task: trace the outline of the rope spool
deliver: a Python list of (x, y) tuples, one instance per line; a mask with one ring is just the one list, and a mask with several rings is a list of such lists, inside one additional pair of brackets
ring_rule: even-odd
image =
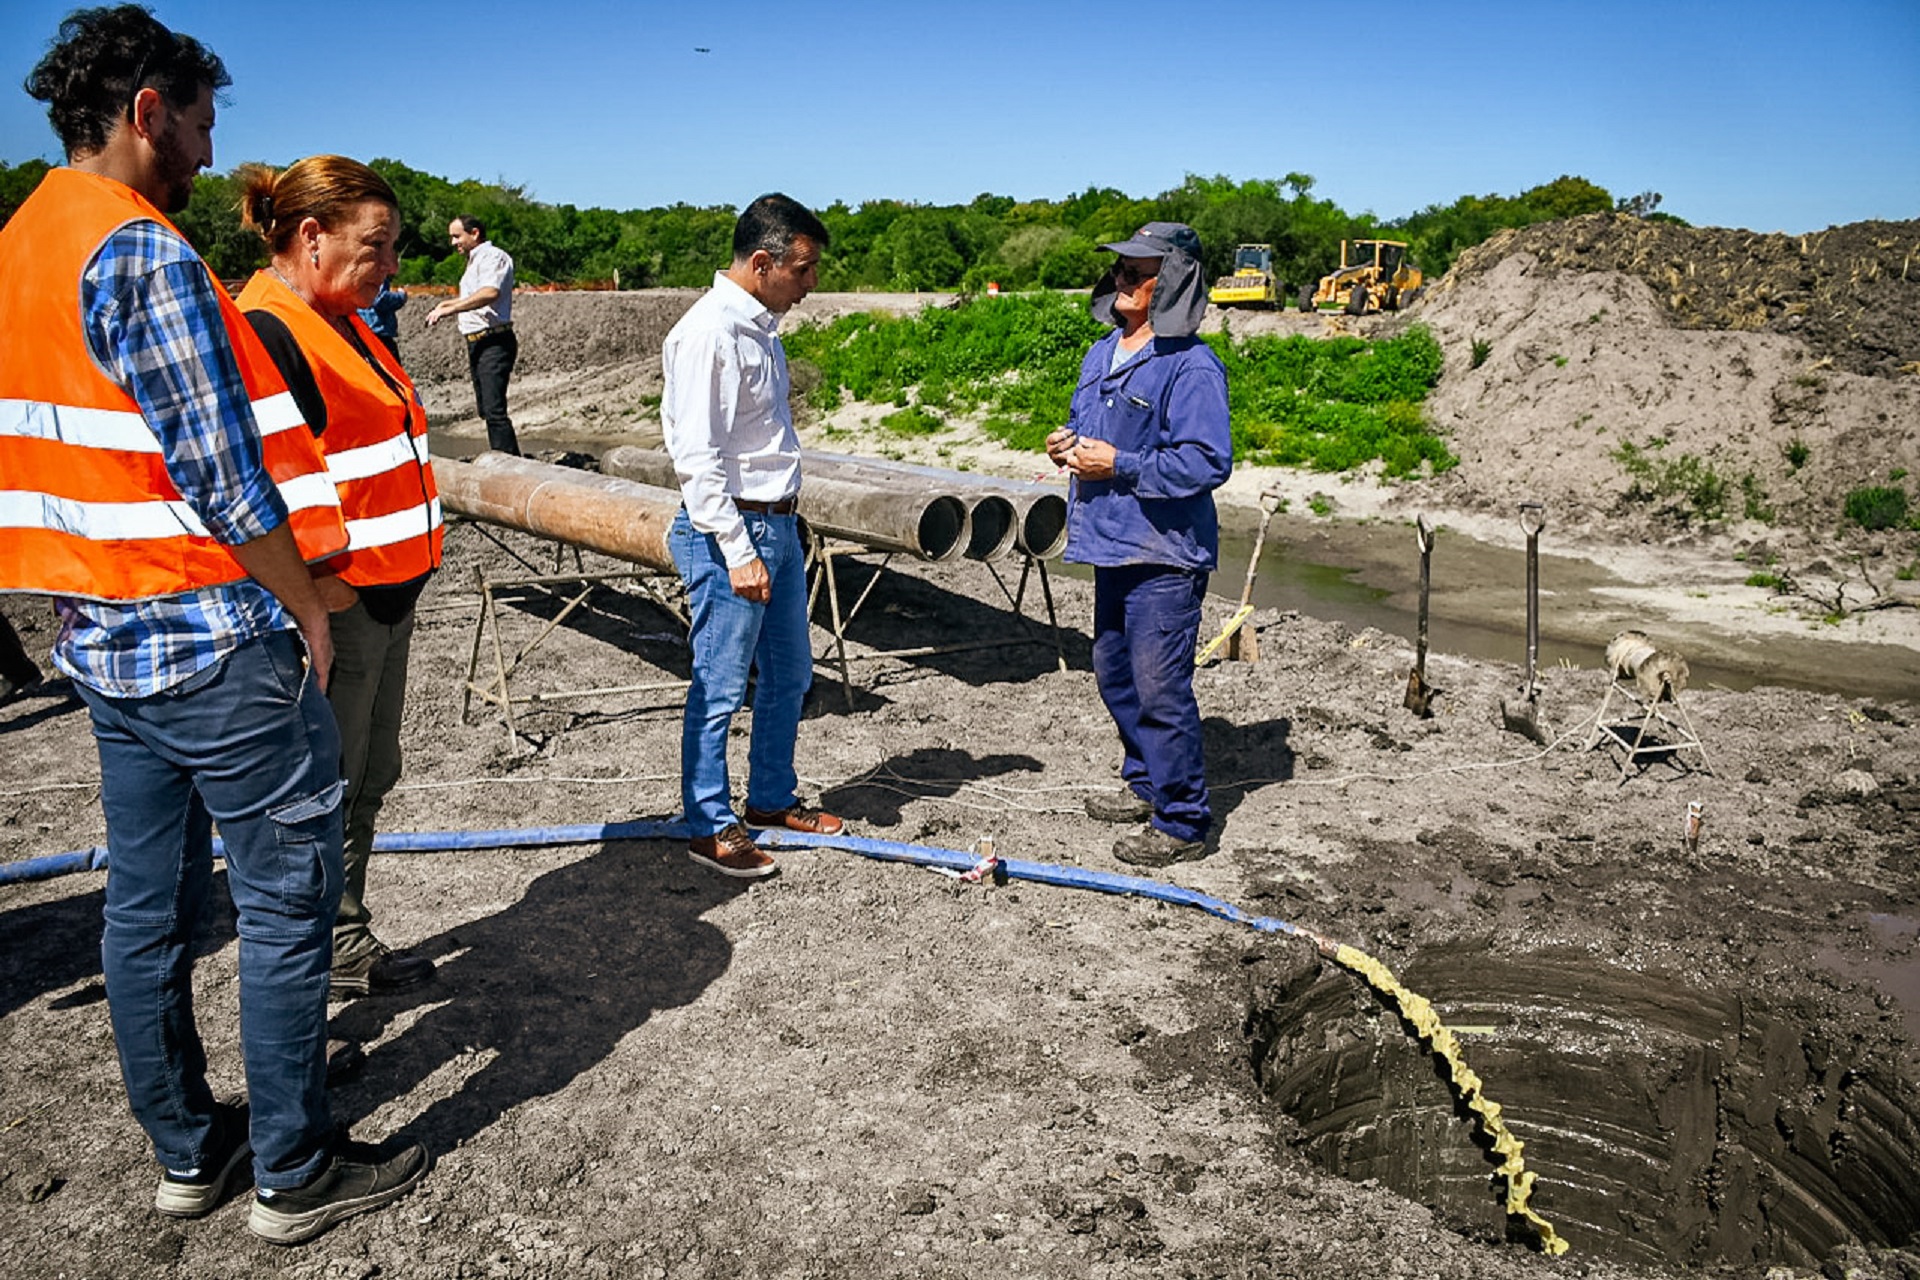
[(1671, 700), (1686, 687), (1689, 674), (1688, 662), (1677, 651), (1660, 649), (1643, 632), (1628, 630), (1619, 633), (1608, 643), (1605, 655), (1613, 679), (1630, 680), (1648, 701)]

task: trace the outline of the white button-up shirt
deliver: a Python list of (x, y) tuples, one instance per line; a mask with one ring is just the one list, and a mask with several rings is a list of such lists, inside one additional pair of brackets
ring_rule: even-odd
[(714, 285), (673, 327), (663, 345), (664, 392), (661, 413), (666, 447), (673, 459), (692, 528), (716, 537), (729, 569), (749, 564), (758, 555), (733, 498), (773, 503), (799, 494), (801, 451), (789, 409), (789, 377), (785, 353), (776, 332), (780, 319), (723, 273), (716, 273)]
[(457, 325), (461, 333), (479, 333), (495, 326), (511, 323), (512, 296), (514, 287), (514, 266), (511, 256), (490, 241), (482, 241), (468, 255), (460, 286), (460, 296), (465, 297), (488, 285), (498, 289), (499, 297), (487, 306), (456, 313)]

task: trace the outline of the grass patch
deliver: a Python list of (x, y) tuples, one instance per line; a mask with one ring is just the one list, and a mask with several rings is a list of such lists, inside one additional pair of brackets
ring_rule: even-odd
[(1802, 438), (1796, 436), (1783, 447), (1783, 453), (1791, 471), (1796, 472), (1809, 460), (1811, 449)]
[(1476, 369), (1482, 366), (1491, 355), (1492, 345), (1490, 341), (1476, 338), (1471, 341), (1470, 369)]
[(919, 405), (913, 405), (885, 415), (879, 419), (879, 424), (889, 432), (904, 436), (923, 436), (937, 433), (946, 426), (942, 418)]
[[(1661, 457), (1658, 452), (1666, 442), (1656, 437), (1645, 450), (1626, 441), (1610, 454), (1633, 481), (1625, 497), (1633, 501), (1657, 501), (1679, 499), (1686, 505), (1675, 504), (1676, 513), (1683, 519), (1694, 517), (1707, 521), (1721, 519), (1725, 513), (1729, 483), (1706, 462), (1693, 454), (1683, 454), (1676, 458)], [(1756, 493), (1763, 499), (1756, 482), (1748, 494), (1749, 505), (1754, 503)]]
[(1863, 528), (1875, 531), (1897, 527), (1906, 521), (1908, 509), (1908, 497), (1904, 489), (1898, 487), (1873, 486), (1855, 489), (1847, 494), (1844, 507), (1846, 517)]
[[(848, 397), (870, 403), (906, 404), (911, 389), (918, 387), (917, 408), (982, 414), (984, 430), (1011, 447), (1038, 452), (1050, 431), (1065, 423), (1083, 356), (1107, 329), (1091, 318), (1084, 300), (1037, 293), (974, 300), (962, 306), (899, 317), (860, 313), (802, 329), (782, 338), (791, 359), (819, 372), (806, 397), (814, 407), (828, 412)], [(1426, 329), (1416, 326), (1394, 338), (1371, 343), (1352, 337), (1317, 340), (1298, 335), (1237, 338), (1222, 333), (1206, 339), (1227, 368), (1235, 459), (1341, 472), (1378, 461), (1389, 478), (1448, 469), (1457, 461), (1428, 426), (1420, 405), (1441, 373), (1441, 349)]]
[(1779, 576), (1771, 573), (1761, 572), (1755, 572), (1747, 577), (1745, 584), (1749, 586), (1778, 590), (1783, 587), (1785, 581)]

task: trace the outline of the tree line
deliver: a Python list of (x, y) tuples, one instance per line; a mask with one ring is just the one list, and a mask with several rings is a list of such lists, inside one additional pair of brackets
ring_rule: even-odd
[[(962, 205), (928, 205), (889, 200), (833, 204), (819, 211), (834, 240), (820, 268), (820, 288), (831, 290), (963, 290), (1085, 287), (1110, 260), (1097, 246), (1126, 238), (1142, 223), (1155, 220), (1187, 222), (1202, 236), (1209, 276), (1227, 275), (1237, 243), (1271, 244), (1278, 272), (1295, 286), (1316, 279), (1337, 264), (1341, 239), (1382, 238), (1408, 241), (1414, 262), (1431, 276), (1442, 274), (1462, 251), (1504, 229), (1610, 209), (1677, 223), (1656, 209), (1662, 197), (1652, 191), (1620, 199), (1586, 179), (1567, 174), (1514, 196), (1466, 196), (1394, 219), (1351, 213), (1314, 193), (1314, 178), (1293, 172), (1278, 180), (1188, 176), (1179, 187), (1143, 199), (1103, 186), (1055, 200), (1022, 201), (985, 193)], [(627, 211), (542, 202), (515, 185), (447, 180), (387, 158), (370, 162), (392, 185), (401, 204), (401, 284), (457, 284), (465, 260), (447, 244), (446, 226), (455, 214), (470, 213), (485, 222), (490, 237), (513, 254), (521, 283), (636, 287), (703, 287), (728, 259), (735, 208), (683, 204)], [(200, 175), (178, 226), (223, 279), (243, 278), (266, 261), (259, 238), (240, 226), (238, 172)], [(50, 166), (31, 159), (15, 166), (0, 161), (0, 226), (30, 193)]]

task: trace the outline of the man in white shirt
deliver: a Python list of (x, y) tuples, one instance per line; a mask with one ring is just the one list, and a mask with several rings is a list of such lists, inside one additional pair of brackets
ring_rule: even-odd
[(783, 315), (815, 288), (817, 263), (830, 235), (814, 213), (782, 194), (755, 199), (735, 223), (732, 263), (672, 329), (663, 346), (665, 389), (661, 412), (666, 446), (674, 461), (684, 500), (668, 539), (690, 600), (693, 675), (686, 702), (682, 746), (683, 794), (692, 860), (734, 877), (759, 878), (778, 870), (733, 812), (725, 748), (731, 719), (744, 703), (750, 667), (757, 667), (745, 824), (823, 834), (842, 831), (841, 819), (799, 803), (793, 759), (801, 709), (813, 673), (802, 553), (794, 512), (801, 481), (801, 453), (788, 402), (788, 368), (776, 330)]
[(439, 302), (425, 317), (429, 328), (449, 315), (457, 315), (457, 327), (466, 340), (478, 411), (486, 424), (490, 449), (518, 456), (519, 452), (516, 435), (507, 409), (507, 385), (519, 351), (511, 320), (514, 267), (512, 257), (487, 239), (484, 226), (477, 218), (463, 214), (449, 222), (450, 245), (468, 258), (457, 297)]

